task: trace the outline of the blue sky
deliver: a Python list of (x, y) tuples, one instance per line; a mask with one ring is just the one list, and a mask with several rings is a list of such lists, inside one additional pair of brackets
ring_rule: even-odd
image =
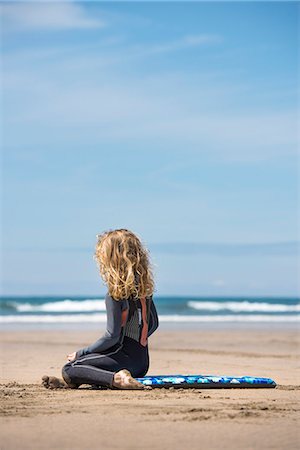
[(105, 292), (92, 257), (96, 233), (125, 226), (139, 234), (150, 249), (157, 281), (157, 295), (295, 295), (300, 292), (297, 283), (297, 196), (298, 192), (297, 125), (297, 101), (299, 97), (299, 73), (297, 47), (297, 33), (299, 26), (299, 5), (292, 2), (171, 3), (113, 2), (2, 3), (2, 120), (4, 154), (2, 162), (3, 176), (3, 256), (2, 294), (42, 294), (97, 295)]

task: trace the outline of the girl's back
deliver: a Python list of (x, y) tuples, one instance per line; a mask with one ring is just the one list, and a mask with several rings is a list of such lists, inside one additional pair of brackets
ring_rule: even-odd
[(154, 332), (158, 325), (158, 319), (156, 309), (152, 297), (146, 298), (145, 297), (135, 300), (133, 299), (125, 300), (122, 312), (122, 325), (124, 328), (123, 335), (132, 339), (138, 342), (143, 346), (147, 346), (147, 338)]

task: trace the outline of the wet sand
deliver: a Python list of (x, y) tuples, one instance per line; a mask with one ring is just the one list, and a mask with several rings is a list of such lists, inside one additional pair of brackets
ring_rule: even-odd
[(186, 374), (247, 375), (273, 378), (279, 386), (275, 389), (216, 389), (212, 390), (198, 389), (157, 389), (150, 391), (92, 390), (86, 386), (76, 390), (47, 390), (41, 386), (41, 375), (59, 375), (67, 354), (97, 339), (99, 334), (95, 331), (2, 331), (1, 422), (2, 449), (151, 449), (225, 449), (297, 449), (300, 443), (299, 420), (299, 400), (300, 388), (299, 365), (299, 333), (282, 329), (267, 330), (217, 330), (211, 331), (158, 331), (150, 340), (151, 365), (148, 374), (182, 373)]

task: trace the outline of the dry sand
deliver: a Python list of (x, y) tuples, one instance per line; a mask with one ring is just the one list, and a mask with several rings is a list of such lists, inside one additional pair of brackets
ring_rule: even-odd
[(227, 330), (201, 331), (158, 331), (151, 339), (150, 348), (151, 365), (148, 374), (184, 373), (227, 375), (247, 375), (271, 377), (278, 383), (277, 389), (189, 390), (177, 390), (127, 391), (93, 390), (82, 387), (78, 390), (46, 390), (40, 386), (41, 375), (60, 375), (61, 366), (65, 363), (65, 355), (97, 339), (99, 334), (94, 331), (5, 331), (1, 332), (2, 346), (2, 393), (1, 450), (15, 449), (68, 449), (73, 450), (116, 449), (297, 449), (300, 444), (299, 419), (299, 342), (296, 331)]

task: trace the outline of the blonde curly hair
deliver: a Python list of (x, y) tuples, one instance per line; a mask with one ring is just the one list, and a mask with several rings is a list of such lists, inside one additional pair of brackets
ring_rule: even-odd
[(126, 229), (115, 229), (117, 230), (107, 231), (101, 234), (97, 235), (97, 242), (94, 257), (99, 268), (100, 274), (107, 286), (110, 295), (116, 300), (126, 299), (130, 297), (134, 299), (151, 296), (154, 290), (154, 281), (148, 251), (139, 238), (132, 232)]

